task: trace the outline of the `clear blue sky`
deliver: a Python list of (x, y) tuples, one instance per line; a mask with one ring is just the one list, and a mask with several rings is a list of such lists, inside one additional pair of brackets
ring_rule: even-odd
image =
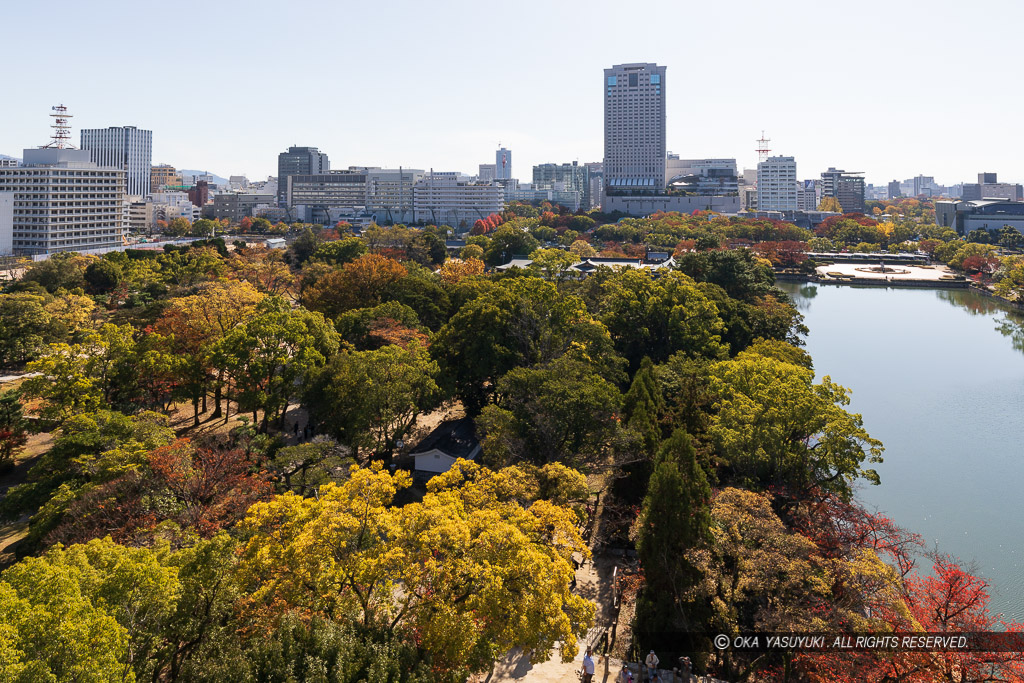
[(276, 172), (276, 154), (292, 144), (316, 146), (329, 154), (333, 169), (354, 165), (401, 166), (475, 172), (478, 163), (492, 163), (498, 141), (513, 150), (513, 175), (529, 181), (533, 163), (601, 160), (603, 152), (602, 69), (616, 62), (649, 61), (667, 65), (668, 148), (684, 157), (736, 157), (742, 168), (756, 165), (755, 140), (766, 129), (774, 153), (796, 156), (800, 177), (813, 178), (830, 165), (865, 172), (872, 183), (924, 173), (945, 184), (973, 179), (982, 170), (999, 172), (1001, 180), (1024, 181), (1019, 129), (1022, 107), (1019, 48), (1024, 2), (981, 0), (972, 2), (850, 1), (619, 2), (564, 0), (492, 2), (378, 0), (321, 2), (308, 0), (172, 2), (50, 0), (5, 3), (2, 35), (9, 66), (0, 78), (0, 153), (21, 156), (21, 149), (47, 142), (50, 106), (62, 102), (74, 113), (75, 139), (79, 128), (130, 124), (153, 130), (153, 161), (257, 179)]

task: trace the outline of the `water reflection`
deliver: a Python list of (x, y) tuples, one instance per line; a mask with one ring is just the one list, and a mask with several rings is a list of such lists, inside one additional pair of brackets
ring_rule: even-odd
[(973, 315), (992, 315), (1004, 312), (1008, 315), (1012, 315), (1007, 309), (1006, 305), (998, 300), (967, 289), (942, 289), (935, 292), (938, 298), (960, 308)]
[(1003, 336), (1010, 338), (1013, 346), (1017, 351), (1024, 353), (1024, 320), (1021, 316), (1008, 313), (1004, 318), (997, 320), (996, 330), (1000, 332)]
[[(856, 495), (863, 504), (881, 509), (897, 523), (924, 536), (928, 544), (968, 562), (976, 561), (980, 574), (991, 581), (991, 610), (1013, 620), (1024, 620), (1024, 506), (1019, 493), (1024, 476), (1024, 459), (1019, 458), (1024, 437), (1024, 361), (1024, 314), (1002, 301), (967, 290), (857, 288), (827, 285), (816, 286), (812, 307), (801, 283), (780, 283), (780, 288), (792, 295), (810, 329), (806, 343), (819, 375), (827, 374), (852, 390), (851, 410), (863, 414), (865, 428), (886, 445), (886, 461), (877, 468), (883, 485), (865, 487)], [(947, 367), (948, 373), (921, 369)]]

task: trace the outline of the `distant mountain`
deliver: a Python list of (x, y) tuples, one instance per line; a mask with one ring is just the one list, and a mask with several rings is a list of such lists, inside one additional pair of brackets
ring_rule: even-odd
[[(209, 173), (208, 171), (200, 170), (181, 169), (176, 172), (183, 176), (190, 175), (204, 175)], [(227, 185), (229, 179), (213, 174), (209, 174), (212, 176), (214, 184), (223, 185)]]

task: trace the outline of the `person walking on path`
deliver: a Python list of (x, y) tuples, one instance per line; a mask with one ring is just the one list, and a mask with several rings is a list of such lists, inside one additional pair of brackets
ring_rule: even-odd
[(682, 679), (685, 683), (689, 683), (691, 679), (692, 669), (692, 663), (689, 657), (684, 656), (679, 658), (679, 667)]
[(633, 683), (632, 672), (628, 669), (628, 665), (624, 662), (622, 668), (618, 677), (618, 683)]
[(658, 669), (659, 660), (653, 649), (651, 650), (645, 659), (646, 673), (646, 677), (649, 682), (652, 679)]
[(595, 672), (595, 665), (592, 656), (591, 648), (588, 647), (583, 659), (582, 678), (583, 683), (591, 683)]

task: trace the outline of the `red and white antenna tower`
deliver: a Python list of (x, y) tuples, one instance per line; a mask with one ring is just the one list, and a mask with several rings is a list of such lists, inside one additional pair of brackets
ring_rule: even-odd
[(71, 128), (69, 120), (73, 116), (67, 112), (67, 107), (62, 104), (53, 107), (50, 115), (54, 120), (50, 127), (55, 130), (51, 136), (51, 142), (43, 147), (45, 148), (67, 149), (74, 149), (74, 146), (70, 144), (71, 134)]
[(759, 156), (759, 162), (766, 161), (771, 150), (767, 147), (767, 143), (771, 140), (766, 138), (763, 129), (762, 131), (761, 138), (757, 140), (758, 146), (756, 150)]

